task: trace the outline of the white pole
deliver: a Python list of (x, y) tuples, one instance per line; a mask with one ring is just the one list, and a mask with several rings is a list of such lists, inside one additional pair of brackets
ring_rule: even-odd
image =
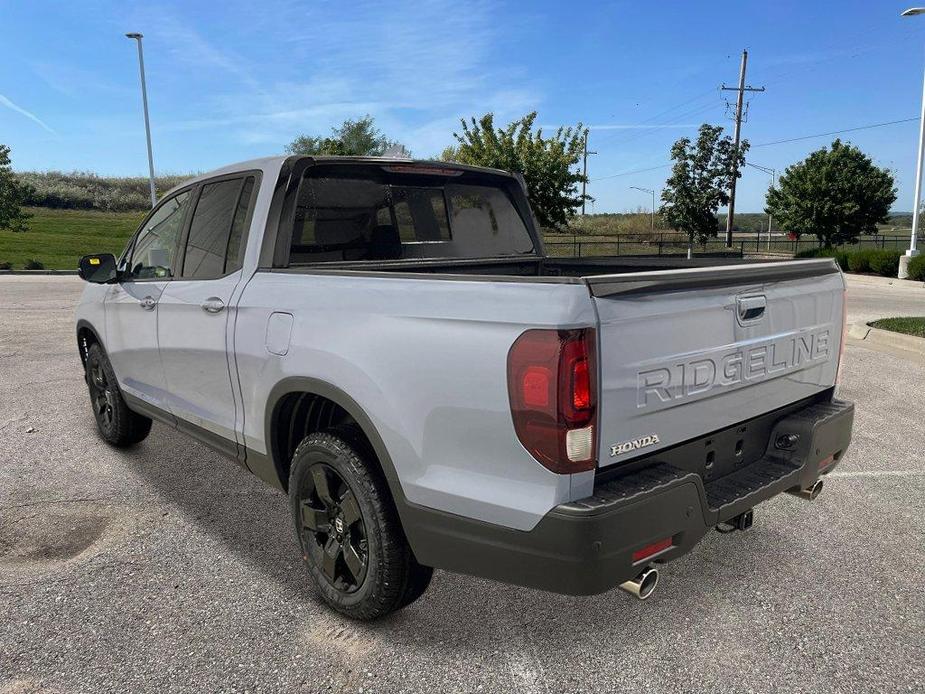
[(923, 92), (920, 117), (920, 130), (919, 135), (915, 190), (914, 194), (915, 204), (913, 211), (913, 215), (912, 230), (909, 250), (907, 254), (911, 256), (917, 255), (916, 245), (921, 203), (921, 194), (923, 158), (923, 150), (925, 150), (925, 73), (923, 73)]
[(138, 54), (145, 126), (149, 169), (149, 179), (151, 203), (152, 208), (156, 205), (157, 199), (156, 194), (152, 145), (149, 118), (144, 65), (143, 56), (142, 41), (143, 35), (139, 33), (130, 33), (125, 35), (137, 41)]
[(654, 232), (655, 228), (655, 192), (653, 189), (652, 194), (652, 218), (651, 231)]
[[(920, 212), (923, 157), (923, 148), (925, 148), (925, 71), (923, 71), (923, 90), (920, 114), (920, 125), (917, 158), (912, 229), (909, 248), (904, 256), (900, 258), (898, 278), (903, 279), (908, 278), (908, 266), (910, 259), (918, 254), (916, 247)], [(903, 16), (911, 16), (925, 12), (922, 8), (911, 8), (903, 12)]]
[[(772, 219), (772, 215), (773, 214), (769, 213), (768, 224), (767, 251), (770, 252), (771, 237)], [(772, 168), (772, 189), (774, 189), (776, 185), (776, 170)]]

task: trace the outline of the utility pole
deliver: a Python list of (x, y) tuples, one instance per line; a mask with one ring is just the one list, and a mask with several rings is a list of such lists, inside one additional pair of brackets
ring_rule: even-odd
[(583, 169), (582, 194), (582, 216), (585, 216), (586, 193), (587, 173), (587, 159), (589, 155), (596, 155), (598, 152), (588, 151), (588, 139), (589, 131), (586, 130), (584, 140)]
[[(748, 55), (747, 50), (743, 50), (740, 68), (738, 88), (728, 87), (724, 84), (720, 88), (724, 91), (737, 91), (737, 96), (735, 114), (734, 141), (734, 150), (737, 154), (740, 143), (740, 134), (743, 115), (744, 92), (765, 92), (765, 87), (756, 88), (745, 85), (745, 79)], [(738, 168), (734, 167), (731, 178), (730, 187), (730, 195), (726, 225), (726, 247), (732, 247), (732, 232), (734, 220), (735, 197)]]
[(157, 203), (154, 171), (153, 156), (149, 118), (143, 55), (142, 42), (143, 34), (136, 32), (124, 34), (127, 38), (135, 40), (137, 45), (141, 86), (148, 157), (149, 169), (149, 181), (152, 209)]

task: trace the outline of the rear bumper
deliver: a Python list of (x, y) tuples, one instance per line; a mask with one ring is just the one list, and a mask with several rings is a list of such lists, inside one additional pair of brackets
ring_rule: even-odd
[[(597, 485), (593, 496), (553, 508), (531, 532), (518, 531), (414, 506), (402, 509), (404, 525), (415, 554), (422, 564), (559, 593), (580, 595), (604, 592), (637, 575), (648, 563), (668, 561), (689, 552), (711, 528), (784, 491), (809, 487), (821, 476), (820, 464), (832, 458), (823, 471), (831, 471), (850, 444), (854, 405), (838, 400), (809, 406), (786, 415), (774, 424), (764, 457), (707, 484), (700, 475), (661, 461)], [(633, 563), (634, 551), (670, 536), (672, 545), (654, 557)], [(784, 451), (774, 445), (785, 434), (797, 434), (794, 444)]]

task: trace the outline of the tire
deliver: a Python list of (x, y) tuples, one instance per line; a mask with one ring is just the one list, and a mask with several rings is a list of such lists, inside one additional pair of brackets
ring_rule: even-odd
[(322, 599), (335, 610), (353, 619), (372, 620), (385, 616), (413, 602), (426, 590), (432, 570), (417, 564), (402, 530), (385, 482), (372, 463), (371, 452), (347, 431), (337, 431), (311, 434), (300, 443), (293, 455), (289, 483), (290, 506), (295, 529), (309, 573)]
[(430, 584), (433, 573), (433, 568), (421, 565), (414, 561), (411, 569), (408, 582), (399, 607), (403, 608), (411, 604), (421, 597), (426, 591)]
[(99, 344), (94, 344), (89, 347), (85, 369), (85, 379), (87, 383), (94, 415), (101, 437), (110, 444), (116, 447), (126, 447), (139, 443), (147, 437), (152, 425), (152, 420), (129, 409), (121, 394), (115, 374), (109, 361)]

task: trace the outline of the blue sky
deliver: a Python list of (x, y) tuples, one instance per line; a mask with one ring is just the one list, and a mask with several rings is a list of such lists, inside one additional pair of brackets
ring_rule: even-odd
[[(90, 170), (105, 174), (145, 174), (146, 162), (135, 46), (123, 33), (143, 31), (157, 172), (205, 171), (230, 162), (279, 152), (298, 133), (324, 133), (346, 118), (372, 114), (386, 134), (405, 143), (417, 157), (434, 156), (450, 143), (459, 118), (491, 111), (504, 122), (536, 109), (544, 125), (584, 123), (591, 126), (589, 171), (595, 211), (622, 211), (650, 204), (650, 197), (629, 187), (662, 188), (670, 144), (705, 121), (731, 126), (719, 83), (735, 84), (742, 48), (749, 49), (748, 82), (768, 90), (751, 98), (743, 135), (754, 144), (748, 160), (780, 171), (833, 137), (762, 146), (773, 141), (918, 116), (925, 62), (925, 17), (899, 18), (907, 2), (834, 1), (605, 3), (412, 1), (406, 2), (53, 2), (0, 0), (0, 141), (11, 146), (16, 170)], [(896, 210), (912, 209), (917, 121), (843, 134), (896, 175), (899, 192)], [(769, 176), (747, 168), (739, 187), (739, 211), (760, 211)]]

